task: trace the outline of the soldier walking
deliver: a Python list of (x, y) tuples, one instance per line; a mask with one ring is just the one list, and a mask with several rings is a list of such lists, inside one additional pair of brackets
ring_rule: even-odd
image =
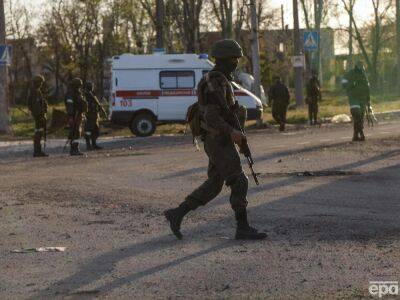
[(34, 119), (35, 123), (35, 130), (33, 142), (34, 146), (34, 150), (33, 157), (46, 157), (49, 155), (42, 151), (41, 141), (45, 137), (46, 133), (46, 125), (47, 121), (46, 117), (48, 106), (47, 101), (43, 95), (42, 88), (45, 81), (44, 76), (38, 75), (33, 78), (28, 98), (28, 107)]
[(215, 43), (212, 48), (212, 55), (216, 61), (216, 66), (198, 83), (198, 101), (203, 131), (202, 140), (204, 144), (204, 149), (209, 159), (208, 172), (208, 179), (194, 191), (176, 208), (165, 211), (165, 216), (169, 223), (172, 231), (178, 239), (183, 238), (180, 229), (182, 220), (187, 213), (213, 200), (221, 192), (224, 182), (231, 190), (230, 203), (235, 215), (237, 226), (235, 239), (264, 239), (267, 235), (258, 231), (249, 225), (247, 218), (247, 202), (248, 180), (242, 168), (240, 157), (235, 145), (240, 146), (245, 137), (235, 125), (234, 113), (241, 114), (242, 124), (246, 117), (245, 108), (239, 106), (235, 98), (231, 84), (233, 79), (232, 74), (237, 67), (239, 60), (243, 55), (242, 48), (235, 40), (222, 40)]
[(69, 117), (69, 136), (68, 138), (70, 142), (70, 156), (83, 155), (79, 149), (79, 143), (78, 141), (81, 136), (81, 128), (84, 114), (86, 114), (88, 110), (88, 106), (86, 101), (82, 93), (81, 89), (83, 85), (81, 78), (75, 78), (70, 81), (66, 96), (65, 97), (65, 102), (67, 113)]
[(318, 111), (318, 101), (322, 100), (320, 89), (320, 83), (316, 75), (314, 73), (307, 84), (306, 89), (307, 94), (306, 98), (306, 102), (308, 105), (309, 121), (310, 125), (317, 125), (317, 123), (318, 117), (317, 119)]
[(288, 89), (279, 76), (274, 76), (274, 83), (271, 87), (269, 91), (269, 105), (272, 106), (272, 115), (274, 119), (279, 125), (279, 130), (284, 132), (285, 128), (287, 109), (289, 104), (290, 98), (290, 94)]
[(370, 86), (362, 62), (358, 61), (355, 65), (354, 69), (351, 70), (345, 74), (342, 80), (343, 86), (346, 90), (349, 102), (351, 114), (353, 119), (354, 125), (353, 141), (365, 141), (365, 136), (363, 131), (364, 125), (364, 119), (366, 111), (370, 107)]
[(100, 103), (98, 99), (94, 94), (94, 84), (90, 82), (87, 82), (85, 88), (85, 98), (87, 102), (88, 106), (88, 111), (86, 115), (85, 131), (86, 149), (89, 150), (99, 150), (103, 148), (97, 145), (97, 139), (100, 133), (99, 120), (99, 112), (102, 111), (105, 115), (105, 112)]

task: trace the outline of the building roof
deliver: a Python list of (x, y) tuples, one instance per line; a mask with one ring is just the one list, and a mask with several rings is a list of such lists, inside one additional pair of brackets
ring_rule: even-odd
[(112, 57), (112, 63), (113, 69), (161, 69), (165, 68), (172, 69), (208, 69), (214, 65), (206, 58), (201, 58), (196, 54), (159, 54), (143, 55), (125, 54), (117, 56)]

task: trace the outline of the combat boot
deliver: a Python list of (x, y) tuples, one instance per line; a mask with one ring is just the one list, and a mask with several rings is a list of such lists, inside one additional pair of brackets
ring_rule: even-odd
[(261, 240), (267, 238), (267, 234), (263, 232), (258, 232), (258, 230), (252, 227), (248, 224), (247, 217), (247, 210), (244, 208), (239, 209), (235, 210), (235, 215), (237, 222), (237, 228), (235, 236), (235, 239), (240, 240)]
[(85, 134), (87, 135), (85, 135), (86, 146), (86, 150), (89, 151), (93, 150), (93, 145), (92, 147), (90, 135)]
[(95, 150), (101, 150), (104, 148), (99, 146), (97, 144), (97, 137), (92, 137), (92, 149)]
[(365, 136), (363, 132), (363, 130), (362, 130), (358, 133), (360, 133), (359, 141), (365, 141)]
[(70, 155), (73, 156), (79, 156), (84, 155), (82, 154), (84, 153), (80, 152), (79, 148), (79, 144), (78, 142), (75, 142), (71, 143)]
[(48, 157), (49, 155), (43, 152), (41, 146), (41, 140), (42, 136), (40, 132), (36, 132), (34, 138), (34, 150), (33, 157)]
[(279, 131), (285, 131), (285, 124), (283, 123), (281, 123), (279, 127)]
[(46, 153), (42, 151), (38, 152), (36, 154), (36, 151), (33, 155), (33, 157), (46, 157), (50, 156)]
[(353, 142), (356, 141), (360, 141), (359, 137), (358, 136), (357, 132), (354, 132), (352, 140)]
[(164, 215), (169, 223), (170, 225), (171, 230), (176, 237), (180, 240), (181, 240), (183, 236), (181, 232), (180, 231), (181, 224), (184, 216), (191, 210), (186, 201), (182, 203), (176, 208), (174, 209), (165, 210)]

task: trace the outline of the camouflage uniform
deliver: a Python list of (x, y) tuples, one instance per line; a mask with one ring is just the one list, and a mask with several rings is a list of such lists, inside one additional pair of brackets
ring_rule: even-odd
[(85, 98), (88, 104), (88, 111), (86, 115), (85, 131), (85, 135), (86, 143), (87, 150), (98, 150), (102, 148), (97, 145), (97, 139), (100, 133), (99, 120), (99, 113), (102, 109), (101, 105), (98, 100), (94, 93), (94, 87), (92, 83), (88, 82), (85, 89)]
[(269, 91), (269, 104), (272, 105), (272, 115), (274, 119), (280, 126), (280, 131), (284, 131), (285, 129), (287, 109), (289, 104), (290, 98), (290, 94), (288, 89), (284, 83), (283, 83), (279, 77), (275, 77), (275, 83), (271, 87)]
[(355, 67), (344, 75), (342, 82), (343, 86), (346, 90), (349, 99), (350, 111), (352, 115), (354, 124), (354, 128), (353, 141), (365, 141), (365, 136), (363, 130), (364, 118), (367, 108), (370, 107), (370, 88), (368, 80), (363, 66), (361, 62), (357, 62)]
[(28, 107), (34, 119), (35, 123), (34, 146), (34, 152), (33, 156), (38, 157), (49, 156), (42, 151), (41, 141), (44, 136), (46, 128), (46, 115), (48, 107), (48, 104), (42, 92), (42, 86), (45, 81), (43, 77), (39, 75), (34, 78), (32, 84), (29, 94), (28, 99)]
[(246, 197), (248, 184), (248, 180), (243, 171), (238, 151), (230, 138), (230, 134), (235, 127), (235, 121), (232, 112), (247, 112), (243, 106), (239, 106), (234, 97), (233, 90), (230, 84), (231, 77), (217, 67), (210, 71), (206, 76), (198, 85), (200, 110), (203, 112), (203, 119), (207, 126), (217, 131), (217, 134), (205, 130), (202, 140), (204, 141), (204, 150), (209, 158), (208, 175), (208, 179), (198, 188), (187, 197), (187, 201), (191, 208), (194, 209), (201, 205), (205, 205), (219, 194), (224, 183), (231, 188), (231, 192), (230, 202), (233, 209), (245, 209), (247, 205)]
[(246, 116), (245, 107), (239, 106), (235, 98), (231, 84), (232, 78), (232, 72), (236, 69), (238, 58), (242, 56), (242, 50), (236, 42), (231, 40), (223, 40), (216, 43), (213, 47), (213, 55), (216, 59), (216, 67), (206, 75), (198, 84), (198, 100), (202, 123), (204, 148), (209, 160), (208, 167), (207, 180), (190, 194), (177, 208), (165, 211), (165, 216), (170, 223), (171, 229), (176, 236), (181, 239), (180, 225), (183, 218), (188, 212), (208, 203), (216, 197), (221, 191), (224, 183), (231, 189), (230, 204), (235, 213), (237, 224), (236, 239), (264, 239), (266, 235), (249, 226), (247, 219), (247, 202), (248, 180), (242, 168), (239, 154), (233, 141), (232, 135), (237, 133), (238, 128), (234, 113), (240, 116), (240, 121), (243, 127)]
[(316, 76), (312, 76), (312, 77), (307, 84), (306, 88), (307, 94), (306, 101), (308, 105), (309, 119), (310, 125), (316, 125), (317, 123), (318, 107), (318, 103), (321, 99), (320, 84), (318, 79)]
[(82, 80), (78, 78), (74, 78), (70, 83), (67, 93), (65, 97), (65, 102), (67, 113), (69, 117), (69, 129), (70, 151), (70, 155), (83, 155), (79, 150), (79, 140), (81, 136), (81, 128), (84, 114), (86, 114), (88, 109), (87, 103), (81, 91), (82, 84)]

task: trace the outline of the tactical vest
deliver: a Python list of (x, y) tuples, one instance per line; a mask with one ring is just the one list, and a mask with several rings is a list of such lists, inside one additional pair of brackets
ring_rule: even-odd
[(215, 91), (210, 79), (211, 76), (217, 76), (221, 81), (223, 88), (223, 97), (225, 101), (224, 103), (219, 103), (222, 109), (222, 118), (234, 128), (238, 129), (234, 118), (233, 111), (237, 114), (242, 127), (246, 119), (246, 109), (238, 109), (238, 103), (235, 97), (233, 88), (231, 84), (224, 74), (218, 71), (209, 71), (201, 80), (198, 85), (198, 101), (189, 107), (188, 109), (186, 121), (190, 128), (193, 136), (193, 140), (195, 143), (196, 138), (205, 134), (210, 134), (215, 135), (219, 134), (218, 130), (208, 126), (204, 120), (204, 107), (207, 101), (205, 98), (208, 91), (212, 92)]

